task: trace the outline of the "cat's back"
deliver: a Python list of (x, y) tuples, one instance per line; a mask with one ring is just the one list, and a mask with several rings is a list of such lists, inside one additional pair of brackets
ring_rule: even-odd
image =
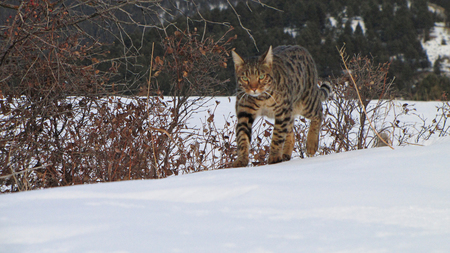
[(296, 45), (282, 45), (284, 46), (279, 46), (273, 49), (273, 69), (275, 80), (277, 80), (279, 90), (287, 90), (294, 94), (302, 93), (307, 89), (311, 88), (318, 82), (318, 76), (315, 63), (310, 53), (303, 47)]
[(277, 47), (273, 49), (273, 55), (283, 60), (287, 60), (302, 61), (309, 60), (309, 57), (312, 61), (312, 58), (309, 52), (305, 48), (298, 45), (284, 45), (280, 46), (277, 46)]
[[(293, 71), (294, 73), (302, 75), (303, 74), (316, 75), (316, 68), (315, 63), (311, 55), (308, 50), (300, 46), (296, 45), (285, 45), (274, 48), (273, 52), (274, 58), (273, 62), (274, 62), (275, 71), (280, 70), (283, 72), (289, 72)], [(308, 73), (298, 73), (298, 71), (302, 72), (306, 71)]]

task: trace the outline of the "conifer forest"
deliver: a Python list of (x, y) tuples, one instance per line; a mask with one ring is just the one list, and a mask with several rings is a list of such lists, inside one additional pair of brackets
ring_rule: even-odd
[[(182, 93), (192, 95), (233, 95), (235, 91), (234, 73), (228, 50), (234, 49), (242, 55), (257, 55), (266, 51), (270, 45), (297, 44), (306, 47), (315, 59), (321, 78), (336, 78), (342, 75), (342, 62), (338, 51), (344, 47), (347, 56), (369, 57), (374, 64), (388, 64), (389, 70), (388, 78), (393, 81), (394, 96), (407, 99), (426, 100), (439, 100), (450, 91), (449, 69), (442, 64), (448, 58), (440, 57), (432, 63), (422, 45), (434, 37), (430, 34), (437, 21), (449, 25), (450, 2), (446, 0), (283, 0), (193, 0), (186, 1), (174, 0), (29, 0), (25, 1), (7, 0), (0, 3), (0, 68), (3, 72), (0, 77), (3, 93), (8, 89), (21, 89), (17, 83), (20, 77), (8, 77), (11, 69), (8, 65), (14, 57), (11, 49), (20, 41), (36, 32), (43, 34), (45, 29), (58, 30), (59, 40), (85, 45), (85, 57), (72, 59), (76, 64), (93, 67), (101, 76), (104, 91), (129, 95), (146, 94), (152, 89), (152, 95)], [(198, 85), (190, 91), (174, 88), (172, 83), (196, 71), (201, 71), (204, 75), (201, 80), (211, 85)], [(11, 27), (17, 25), (19, 11), (24, 18), (30, 12), (27, 22), (35, 24), (30, 30), (22, 29), (23, 35), (15, 41), (11, 36)], [(179, 60), (190, 62), (191, 66), (174, 66), (180, 62), (167, 60), (172, 51), (181, 52)], [(193, 50), (208, 58), (204, 61), (192, 59), (198, 56)], [(217, 55), (205, 55), (205, 49), (216, 50)], [(189, 38), (189, 42), (182, 40), (180, 36)], [(181, 50), (191, 50), (188, 55)], [(72, 49), (79, 54), (83, 50)], [(442, 39), (442, 44), (450, 43)], [(150, 73), (153, 80), (149, 81)]]

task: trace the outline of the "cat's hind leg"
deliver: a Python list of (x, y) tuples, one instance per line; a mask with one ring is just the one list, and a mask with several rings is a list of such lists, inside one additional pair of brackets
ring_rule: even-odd
[(283, 148), (283, 158), (282, 156), (283, 161), (289, 161), (291, 158), (294, 147), (295, 141), (295, 139), (293, 131), (291, 129), (291, 131), (287, 133), (286, 139)]
[(307, 155), (310, 157), (314, 156), (318, 149), (319, 143), (319, 135), (321, 127), (321, 117), (319, 118), (312, 118), (310, 122), (310, 127), (307, 135), (306, 146)]
[(306, 140), (306, 152), (309, 157), (314, 156), (318, 149), (319, 145), (319, 136), (321, 128), (323, 116), (323, 111), (322, 102), (319, 98), (319, 92), (322, 92), (318, 89), (315, 89), (311, 97), (307, 100), (305, 108), (305, 113), (303, 114), (306, 118), (310, 119), (310, 125)]

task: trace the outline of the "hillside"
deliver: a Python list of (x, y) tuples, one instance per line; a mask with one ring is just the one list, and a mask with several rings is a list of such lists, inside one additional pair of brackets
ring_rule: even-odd
[(427, 41), (423, 41), (422, 44), (428, 56), (429, 60), (433, 63), (433, 67), (439, 64), (440, 66), (439, 70), (443, 72), (446, 75), (450, 75), (450, 30), (445, 27), (444, 23), (438, 22), (432, 29), (430, 35), (431, 39)]
[[(83, 30), (84, 42), (94, 39), (103, 43), (102, 50), (97, 58), (101, 57), (101, 62), (113, 61), (118, 67), (118, 73), (108, 80), (109, 84), (120, 83), (122, 92), (136, 94), (142, 88), (146, 86), (151, 52), (154, 44), (154, 55), (162, 58), (166, 54), (167, 44), (164, 40), (175, 31), (198, 31), (195, 36), (202, 40), (211, 36), (215, 41), (221, 39), (238, 38), (231, 41), (229, 47), (234, 48), (243, 55), (256, 55), (266, 50), (270, 45), (297, 44), (304, 46), (310, 51), (316, 61), (320, 76), (324, 78), (334, 78), (342, 75), (341, 62), (337, 49), (345, 45), (348, 56), (359, 55), (372, 57), (375, 63), (390, 63), (389, 79), (395, 79), (394, 86), (399, 96), (410, 99), (440, 99), (440, 97), (424, 95), (434, 89), (441, 94), (450, 91), (438, 83), (449, 82), (448, 78), (443, 75), (444, 81), (440, 80), (425, 84), (419, 82), (427, 76), (423, 73), (432, 73), (439, 54), (443, 60), (448, 55), (443, 47), (437, 47), (445, 43), (442, 37), (448, 36), (448, 30), (444, 29), (449, 11), (448, 2), (440, 0), (397, 0), (393, 1), (371, 0), (361, 3), (355, 0), (326, 0), (314, 1), (306, 0), (286, 1), (226, 1), (222, 0), (210, 1), (164, 1), (160, 4), (142, 1), (137, 4), (122, 2), (117, 7), (113, 3), (103, 4), (119, 11), (112, 12), (110, 17), (90, 18), (96, 11), (104, 12), (102, 0), (96, 0), (97, 4), (66, 0), (63, 5), (54, 7), (68, 8), (69, 17), (86, 21), (77, 22), (77, 27)], [(223, 84), (215, 91), (222, 95), (232, 95), (235, 90), (232, 65), (229, 61), (225, 70), (217, 68), (211, 76)], [(14, 6), (15, 2), (11, 0), (0, 6), (0, 24), (6, 25), (1, 28), (0, 42), (6, 42), (8, 26), (16, 13), (14, 9), (6, 8), (7, 4)], [(164, 74), (158, 78), (162, 94), (170, 94), (171, 90), (165, 86), (168, 81)], [(99, 64), (99, 70), (108, 71), (111, 66), (107, 64)], [(448, 67), (444, 61), (440, 66), (445, 75)], [(5, 45), (4, 50), (8, 50), (9, 46)], [(439, 70), (434, 73), (441, 76)]]
[[(337, 49), (345, 45), (348, 56), (358, 55), (372, 57), (375, 64), (390, 62), (389, 78), (395, 79), (394, 87), (400, 97), (428, 99), (423, 96), (415, 96), (417, 92), (428, 92), (431, 88), (419, 83), (425, 73), (432, 73), (437, 54), (426, 44), (436, 40), (435, 31), (435, 21), (439, 28), (443, 24), (443, 16), (435, 13), (425, 0), (408, 1), (404, 0), (392, 1), (381, 1), (375, 0), (365, 1), (361, 4), (354, 0), (336, 1), (323, 0), (319, 1), (296, 0), (298, 1), (264, 1), (263, 5), (256, 2), (237, 1), (233, 8), (222, 2), (205, 6), (199, 1), (200, 14), (194, 14), (187, 24), (184, 17), (176, 18), (174, 22), (181, 25), (181, 30), (198, 28), (200, 32), (217, 40), (223, 36), (231, 26), (234, 30), (228, 33), (225, 39), (237, 35), (237, 39), (232, 41), (230, 47), (235, 49), (243, 55), (259, 55), (271, 45), (298, 44), (308, 48), (317, 63), (319, 74), (322, 78), (337, 78), (342, 75), (341, 62)], [(159, 47), (159, 42), (164, 33), (148, 32), (145, 36), (138, 32), (131, 37), (131, 44), (143, 47), (142, 51), (150, 51), (149, 47), (155, 42), (157, 52), (164, 55), (164, 47)], [(217, 70), (217, 77), (225, 81), (233, 76), (233, 69), (230, 61), (227, 70)], [(224, 95), (234, 95), (235, 87), (234, 81), (228, 81)], [(148, 59), (139, 62), (144, 65), (143, 70), (147, 70)], [(122, 47), (114, 47), (111, 51), (123, 51)], [(169, 93), (167, 88), (162, 87), (164, 94)], [(447, 89), (439, 88), (441, 93), (449, 91)], [(160, 83), (166, 82), (161, 78)]]
[(450, 188), (447, 180), (450, 176), (448, 151), (450, 147), (450, 138), (438, 138), (430, 141), (424, 146), (397, 147), (394, 151), (387, 148), (370, 149), (305, 159), (298, 159), (276, 165), (210, 171), (156, 180), (145, 180), (75, 186), (12, 194), (0, 195), (0, 244), (3, 251), (12, 253), (31, 252), (106, 252), (326, 252), (449, 252), (450, 246)]

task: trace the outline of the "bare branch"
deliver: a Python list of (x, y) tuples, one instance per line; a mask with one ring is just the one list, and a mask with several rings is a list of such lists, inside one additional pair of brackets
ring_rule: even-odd
[(240, 14), (238, 14), (234, 7), (229, 0), (227, 0), (228, 5), (231, 7), (237, 18), (241, 28), (245, 30), (253, 42), (254, 45), (258, 52), (259, 52), (259, 50), (257, 46), (256, 42), (252, 34), (251, 35), (251, 30), (245, 27), (242, 22), (240, 16)]
[(3, 179), (8, 178), (13, 176), (18, 175), (32, 171), (45, 168), (52, 165), (53, 164), (48, 164), (40, 166), (39, 166), (28, 169), (27, 169), (20, 171), (12, 173), (8, 175), (2, 176), (0, 176), (0, 179)]
[[(343, 46), (340, 50), (337, 48), (339, 52), (340, 56), (345, 68), (349, 75), (356, 91), (359, 100), (361, 104), (361, 105), (365, 105), (367, 102), (362, 100), (361, 95), (359, 91), (359, 87), (358, 87), (352, 74), (347, 65), (347, 63), (346, 59), (348, 59), (345, 54), (345, 47)], [(366, 106), (362, 106), (364, 113), (365, 116), (370, 126), (379, 139), (380, 140), (392, 149), (394, 149), (393, 146), (386, 141), (375, 128), (366, 110)]]
[(1, 3), (0, 1), (0, 7), (4, 7), (5, 8), (18, 10), (19, 8), (19, 6), (14, 5), (5, 3)]

